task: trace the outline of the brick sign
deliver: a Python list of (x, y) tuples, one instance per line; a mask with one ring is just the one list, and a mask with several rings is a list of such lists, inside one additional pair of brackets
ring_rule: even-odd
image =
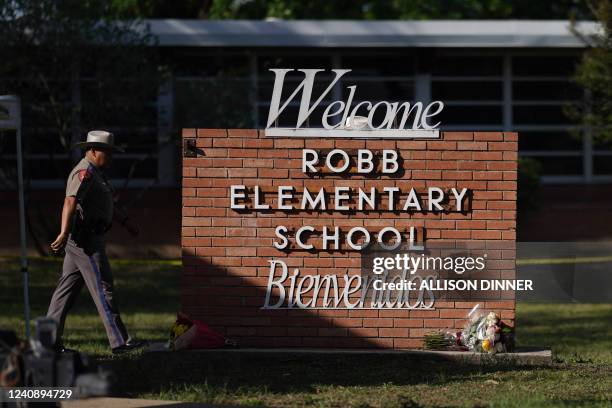
[(496, 311), (506, 323), (514, 324), (514, 291), (507, 288), (493, 288), (485, 294), (434, 297), (421, 290), (419, 299), (385, 302), (383, 293), (376, 302), (376, 290), (370, 287), (374, 298), (365, 297), (368, 288), (364, 270), (369, 268), (367, 244), (392, 252), (398, 243), (416, 250), (437, 242), (484, 243), (486, 267), (477, 278), (514, 280), (515, 274), (517, 134), (496, 132), (442, 132), (436, 140), (367, 139), (315, 137), (310, 129), (308, 137), (271, 137), (262, 130), (244, 129), (184, 129), (182, 228), (183, 271), (181, 300), (183, 311), (210, 324), (215, 329), (245, 346), (280, 347), (361, 347), (420, 348), (425, 332), (463, 326), (467, 312), (478, 302), (485, 309)]

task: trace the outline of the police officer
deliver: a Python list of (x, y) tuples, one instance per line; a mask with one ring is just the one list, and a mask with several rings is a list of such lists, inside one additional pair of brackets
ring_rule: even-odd
[(104, 324), (113, 354), (121, 353), (143, 346), (143, 342), (136, 341), (129, 337), (113, 297), (113, 279), (108, 259), (106, 255), (103, 235), (111, 226), (113, 219), (125, 226), (134, 236), (138, 233), (137, 229), (129, 223), (125, 214), (114, 206), (114, 190), (102, 171), (111, 163), (113, 151), (124, 151), (113, 143), (113, 134), (106, 131), (95, 130), (88, 133), (86, 142), (77, 143), (74, 147), (80, 147), (86, 150), (84, 157), (72, 170), (68, 178), (62, 213), (61, 232), (51, 246), (53, 251), (58, 252), (65, 247), (65, 254), (62, 274), (52, 297), (47, 315), (58, 321), (57, 342), (57, 349), (63, 351), (62, 335), (67, 314), (82, 286), (86, 285)]

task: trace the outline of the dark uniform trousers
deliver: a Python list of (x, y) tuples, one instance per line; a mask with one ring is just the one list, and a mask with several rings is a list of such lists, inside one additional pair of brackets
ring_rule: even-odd
[(127, 331), (121, 319), (116, 303), (113, 299), (113, 279), (109, 262), (105, 250), (103, 235), (93, 235), (88, 238), (88, 243), (84, 248), (78, 245), (70, 235), (65, 248), (66, 254), (64, 258), (62, 275), (52, 297), (47, 316), (55, 319), (58, 323), (57, 339), (59, 347), (63, 347), (61, 341), (67, 314), (84, 283), (86, 285), (94, 301), (98, 312), (102, 319), (112, 349), (124, 345), (128, 340)]

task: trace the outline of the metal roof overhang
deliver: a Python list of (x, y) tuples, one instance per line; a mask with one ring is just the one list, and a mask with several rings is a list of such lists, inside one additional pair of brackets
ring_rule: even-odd
[[(468, 20), (396, 21), (298, 20), (291, 21), (279, 20), (252, 21), (248, 20), (186, 20), (164, 19), (160, 20), (144, 20), (149, 24), (152, 34), (157, 36), (159, 46), (174, 47), (355, 47), (432, 47), (481, 48), (485, 47), (518, 48), (582, 48), (587, 45), (572, 32), (568, 21), (500, 20)], [(578, 22), (575, 27), (584, 36), (594, 35), (600, 27), (596, 22)]]

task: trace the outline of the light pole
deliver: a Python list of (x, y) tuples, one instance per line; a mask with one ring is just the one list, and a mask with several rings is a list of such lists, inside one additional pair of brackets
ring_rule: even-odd
[(17, 163), (18, 185), (19, 209), (19, 223), (21, 256), (21, 270), (23, 278), (24, 304), (25, 332), (28, 341), (30, 337), (30, 319), (29, 296), (28, 267), (26, 241), (25, 216), (24, 190), (23, 181), (23, 156), (22, 145), (21, 122), (21, 105), (19, 97), (12, 95), (0, 95), (0, 130), (8, 129), (16, 131), (16, 147)]

